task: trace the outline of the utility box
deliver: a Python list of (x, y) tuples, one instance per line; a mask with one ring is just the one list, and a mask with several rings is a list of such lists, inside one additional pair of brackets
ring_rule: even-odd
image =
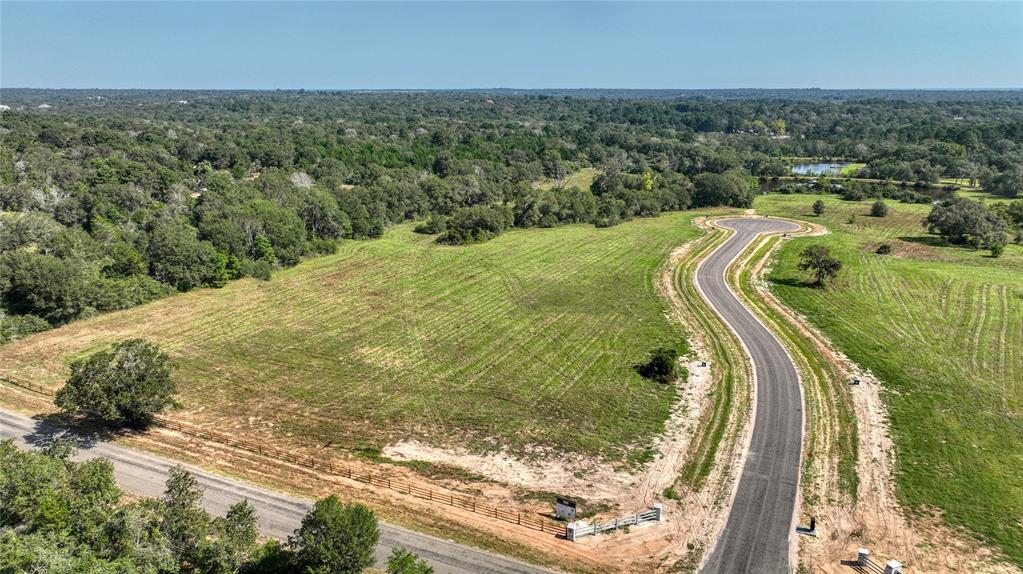
[(556, 499), (556, 505), (555, 514), (558, 519), (571, 521), (575, 521), (576, 517), (576, 502), (560, 497)]
[(902, 574), (901, 566), (902, 567), (900, 562), (896, 560), (890, 560), (885, 564), (884, 574)]

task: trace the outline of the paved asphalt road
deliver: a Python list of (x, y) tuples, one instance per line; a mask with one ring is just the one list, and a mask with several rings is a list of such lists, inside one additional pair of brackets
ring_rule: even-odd
[[(382, 564), (393, 546), (404, 546), (430, 562), (438, 574), (551, 574), (549, 570), (529, 565), (507, 558), (386, 524), (380, 524), (381, 537), (376, 559)], [(266, 535), (283, 540), (296, 529), (312, 504), (307, 501), (228, 479), (185, 465), (198, 479), (205, 492), (204, 507), (215, 515), (224, 515), (230, 505), (243, 499), (248, 499), (258, 512), (260, 529)], [(127, 491), (151, 497), (161, 497), (169, 469), (177, 463), (128, 448), (101, 442), (85, 442), (79, 446), (78, 459), (102, 457), (113, 461), (117, 482)], [(43, 444), (63, 429), (17, 414), (0, 410), (0, 440), (11, 438), (22, 448)]]
[(796, 369), (780, 343), (747, 309), (726, 285), (725, 270), (737, 255), (761, 233), (797, 230), (797, 225), (779, 220), (735, 218), (721, 221), (721, 225), (736, 230), (735, 234), (706, 259), (697, 272), (696, 280), (705, 297), (739, 336), (752, 357), (757, 379), (755, 417), (750, 448), (725, 528), (712, 554), (701, 571), (705, 574), (738, 574), (747, 573), (770, 574), (792, 572), (789, 562), (790, 536), (794, 535), (792, 521), (798, 486), (802, 436), (802, 399)]

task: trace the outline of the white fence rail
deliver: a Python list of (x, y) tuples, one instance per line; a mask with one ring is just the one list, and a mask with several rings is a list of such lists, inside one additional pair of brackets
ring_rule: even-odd
[(566, 538), (572, 542), (580, 538), (614, 530), (629, 526), (640, 525), (652, 522), (659, 522), (662, 517), (662, 508), (659, 503), (653, 505), (646, 511), (629, 516), (615, 519), (613, 522), (589, 525), (582, 521), (570, 523), (566, 528)]

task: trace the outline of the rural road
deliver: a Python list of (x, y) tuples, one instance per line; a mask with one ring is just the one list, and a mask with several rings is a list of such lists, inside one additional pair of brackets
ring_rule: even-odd
[[(428, 561), (434, 568), (436, 574), (551, 574), (548, 570), (394, 526), (381, 524), (377, 560), (382, 565), (393, 546), (404, 546)], [(232, 504), (247, 498), (257, 511), (261, 533), (284, 540), (299, 526), (302, 518), (311, 507), (310, 502), (212, 474), (191, 466), (182, 465), (194, 474), (205, 491), (204, 507), (212, 513), (223, 516)], [(128, 448), (101, 442), (79, 444), (78, 460), (100, 457), (113, 461), (116, 480), (124, 490), (149, 497), (161, 497), (169, 469), (178, 463)], [(44, 444), (63, 429), (16, 413), (0, 410), (0, 440), (13, 439), (19, 447), (28, 448)]]
[(778, 220), (733, 218), (718, 221), (719, 225), (735, 230), (735, 234), (703, 261), (696, 273), (696, 283), (709, 303), (740, 338), (751, 356), (756, 376), (756, 394), (755, 417), (750, 447), (726, 524), (711, 555), (700, 572), (705, 574), (790, 573), (790, 538), (793, 534), (793, 515), (798, 487), (801, 453), (803, 409), (800, 385), (795, 367), (779, 341), (740, 301), (727, 285), (725, 275), (727, 267), (761, 233), (796, 231), (798, 227), (792, 223)]

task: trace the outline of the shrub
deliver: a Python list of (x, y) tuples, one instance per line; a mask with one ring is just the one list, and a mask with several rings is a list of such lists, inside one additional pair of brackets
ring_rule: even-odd
[(884, 243), (880, 245), (877, 248), (875, 253), (883, 255), (890, 254), (892, 250), (891, 245), (886, 243)]
[(669, 383), (677, 378), (679, 353), (674, 349), (667, 347), (661, 347), (653, 351), (648, 361), (638, 367), (638, 371), (643, 377), (663, 383)]
[(455, 212), (448, 222), (446, 232), (437, 239), (438, 242), (456, 245), (462, 245), (483, 242), (499, 235), (505, 230), (512, 226), (513, 218), (511, 211), (507, 208), (481, 205), (462, 209)]
[(432, 214), (427, 220), (415, 226), (414, 231), (415, 233), (426, 234), (431, 234), (429, 235), (444, 233), (447, 228), (447, 221), (444, 216), (437, 214)]
[(825, 210), (825, 205), (822, 200), (818, 199), (812, 204), (812, 208), (813, 212), (817, 217), (823, 214)]
[(388, 558), (386, 570), (386, 574), (431, 574), (435, 571), (427, 562), (405, 548), (395, 547)]
[(112, 425), (124, 425), (135, 428), (144, 428), (151, 423), (154, 415), (174, 404), (173, 397), (176, 387), (170, 376), (171, 368), (168, 357), (154, 344), (141, 339), (130, 339), (117, 344), (112, 350), (96, 352), (86, 359), (71, 364), (71, 375), (55, 397), (55, 405), (70, 413), (86, 412)]
[(859, 187), (847, 187), (843, 193), (842, 198), (843, 200), (852, 201), (861, 201), (867, 198), (865, 194)]
[(269, 262), (261, 260), (257, 261), (249, 260), (245, 260), (240, 263), (239, 272), (239, 276), (248, 276), (265, 281), (270, 281), (272, 274), (272, 266)]
[(872, 204), (871, 209), (871, 216), (876, 217), (885, 217), (888, 211), (888, 207), (886, 203), (881, 200), (877, 200)]
[(50, 324), (42, 318), (30, 314), (26, 315), (4, 316), (0, 313), (0, 344), (16, 340), (31, 334), (47, 330), (50, 328)]

